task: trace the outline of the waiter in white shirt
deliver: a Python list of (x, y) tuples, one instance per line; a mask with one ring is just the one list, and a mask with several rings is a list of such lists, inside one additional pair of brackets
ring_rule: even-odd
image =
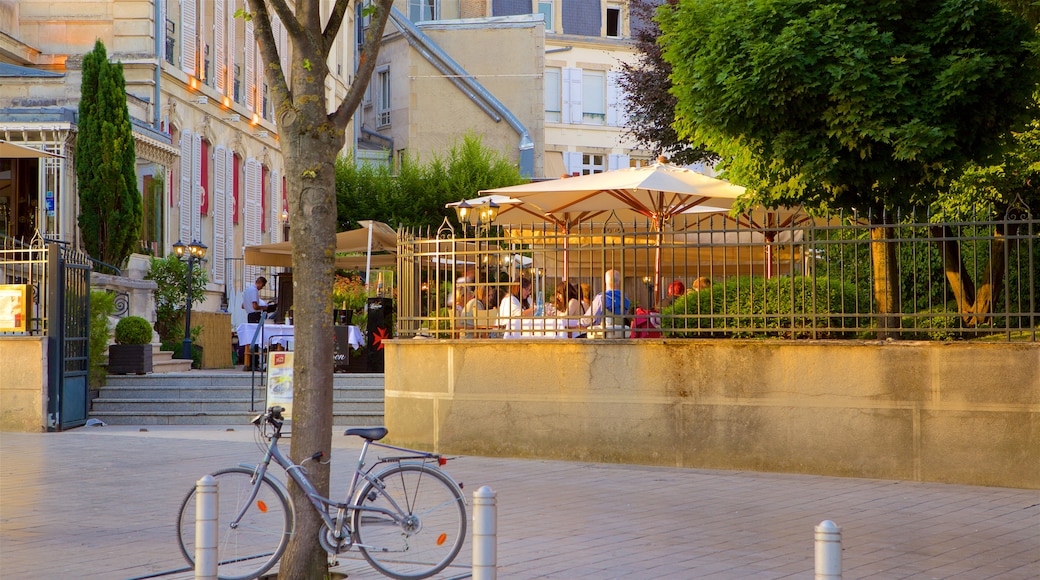
[(267, 283), (267, 279), (261, 276), (256, 279), (255, 285), (245, 288), (243, 295), (242, 307), (247, 311), (247, 321), (250, 323), (259, 323), (268, 303), (259, 297), (259, 291), (263, 289)]

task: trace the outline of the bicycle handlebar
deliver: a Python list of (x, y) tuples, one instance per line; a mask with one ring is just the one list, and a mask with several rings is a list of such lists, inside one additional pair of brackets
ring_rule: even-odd
[(285, 410), (284, 407), (278, 406), (271, 406), (266, 412), (259, 415), (254, 418), (251, 423), (259, 427), (264, 423), (270, 423), (277, 428), (280, 428), (284, 420), (282, 414)]

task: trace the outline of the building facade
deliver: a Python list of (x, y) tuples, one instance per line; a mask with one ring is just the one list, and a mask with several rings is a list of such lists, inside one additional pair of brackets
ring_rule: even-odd
[[(0, 159), (0, 233), (27, 241), (37, 234), (80, 247), (75, 165), (91, 161), (74, 158), (82, 58), (99, 38), (106, 46), (110, 61), (123, 63), (137, 155), (138, 187), (144, 198), (145, 214), (141, 237), (142, 252), (166, 256), (175, 242), (201, 241), (209, 247), (206, 265), (210, 280), (202, 310), (226, 309), (244, 318), (238, 306), (242, 285), (269, 269), (243, 266), (243, 246), (282, 241), (288, 232), (283, 162), (264, 70), (251, 23), (235, 13), (246, 8), (244, 0), (112, 0), (54, 4), (40, 0), (0, 0), (0, 138), (56, 153), (62, 158), (39, 160)], [(331, 104), (345, 96), (354, 62), (354, 21), (348, 17), (330, 57), (334, 74), (326, 82)], [(287, 58), (287, 35), (277, 18), (273, 24), (282, 59)], [(332, 2), (323, 0), (327, 13)]]
[(398, 164), (404, 155), (428, 159), (449, 149), (467, 130), (482, 137), (485, 145), (508, 155), (526, 175), (535, 178), (553, 178), (576, 173), (592, 173), (647, 163), (651, 156), (624, 135), (626, 118), (623, 96), (617, 82), (622, 62), (631, 62), (636, 56), (631, 41), (627, 2), (596, 0), (398, 0), (386, 34), (385, 43), (357, 125), (359, 149), (386, 151), (384, 162)]

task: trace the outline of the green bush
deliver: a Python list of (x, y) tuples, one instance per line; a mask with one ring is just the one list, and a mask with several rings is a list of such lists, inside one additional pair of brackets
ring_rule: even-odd
[(128, 316), (118, 321), (115, 330), (115, 342), (118, 344), (132, 344), (139, 345), (151, 343), (152, 337), (152, 328), (150, 324), (146, 319), (136, 316)]
[(826, 278), (784, 277), (770, 279), (744, 276), (729, 279), (699, 292), (691, 291), (678, 298), (662, 311), (662, 325), (668, 337), (720, 337), (743, 338), (782, 337), (793, 338), (844, 338), (857, 329), (856, 289), (853, 285)]
[(94, 389), (104, 385), (107, 374), (104, 364), (110, 337), (111, 326), (109, 318), (115, 310), (114, 300), (115, 296), (112, 292), (101, 290), (92, 290), (90, 296), (90, 316), (89, 361), (89, 383)]
[(921, 311), (913, 315), (903, 317), (901, 323), (904, 339), (913, 340), (961, 340), (967, 338), (966, 334), (961, 330), (961, 323), (956, 304), (952, 304), (949, 309), (941, 306), (930, 310)]

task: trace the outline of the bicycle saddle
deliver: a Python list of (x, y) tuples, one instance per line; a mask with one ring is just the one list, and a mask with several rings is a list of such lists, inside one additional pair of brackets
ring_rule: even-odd
[(345, 431), (344, 435), (353, 436), (358, 436), (368, 440), (377, 441), (382, 439), (387, 435), (388, 431), (385, 427), (374, 427), (370, 428), (350, 428)]

